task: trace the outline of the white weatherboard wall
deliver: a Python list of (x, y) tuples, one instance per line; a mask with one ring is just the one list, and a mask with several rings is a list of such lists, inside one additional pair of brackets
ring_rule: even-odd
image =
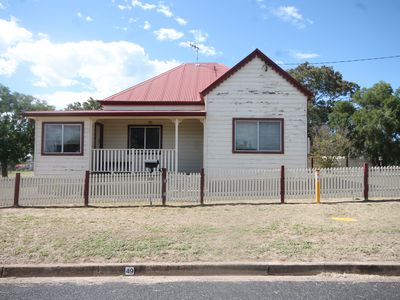
[[(205, 143), (206, 163), (206, 169), (224, 168), (229, 169), (255, 169), (276, 168), (284, 165), (289, 168), (307, 168), (307, 98), (285, 79), (268, 66), (266, 70), (264, 61), (257, 57), (249, 62), (209, 93), (206, 97), (207, 124), (206, 128), (207, 142)], [(284, 154), (247, 154), (232, 153), (232, 118), (284, 118)]]
[[(39, 176), (56, 175), (83, 175), (86, 170), (89, 170), (90, 166), (90, 153), (92, 146), (92, 121), (88, 118), (64, 117), (66, 118), (54, 117), (40, 117), (35, 122), (35, 137), (34, 174)], [(60, 155), (41, 155), (42, 145), (42, 126), (43, 122), (84, 122), (83, 136), (84, 142), (84, 152), (82, 156)]]
[[(162, 125), (162, 149), (175, 149), (175, 127), (174, 120), (164, 119), (106, 119), (104, 120), (97, 120), (104, 125), (104, 149), (128, 149), (128, 125)], [(178, 169), (182, 172), (198, 172), (202, 166), (203, 158), (203, 125), (199, 120), (193, 119), (184, 119), (179, 125), (179, 131), (178, 135), (179, 139), (178, 150)]]

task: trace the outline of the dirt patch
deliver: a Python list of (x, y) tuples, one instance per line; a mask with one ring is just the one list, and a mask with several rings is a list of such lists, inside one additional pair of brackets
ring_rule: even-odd
[[(245, 205), (230, 205), (195, 207), (146, 207), (124, 208), (48, 208), (0, 209), (0, 264), (23, 263), (119, 262), (151, 262), (224, 261), (400, 261), (400, 201), (386, 201), (388, 202), (327, 204)], [(350, 218), (356, 220), (351, 222), (334, 220), (333, 217)]]

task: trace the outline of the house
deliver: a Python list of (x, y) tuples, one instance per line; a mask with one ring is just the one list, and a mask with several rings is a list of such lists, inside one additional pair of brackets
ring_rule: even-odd
[(35, 111), (25, 112), (26, 116), (35, 120), (35, 175), (81, 174), (86, 170), (97, 172), (145, 172), (144, 162), (148, 160), (159, 160), (161, 166), (171, 171), (197, 172), (204, 167), (206, 171), (212, 169), (250, 169), (273, 168), (281, 166), (307, 168), (307, 101), (311, 96), (310, 92), (259, 50), (256, 49), (231, 69), (219, 63), (187, 63), (102, 100), (103, 111)]

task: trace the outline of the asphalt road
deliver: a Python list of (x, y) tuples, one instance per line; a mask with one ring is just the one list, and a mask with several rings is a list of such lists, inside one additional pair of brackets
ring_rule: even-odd
[(173, 280), (167, 278), (161, 279), (150, 279), (132, 280), (121, 278), (96, 278), (53, 279), (49, 278), (37, 280), (23, 279), (0, 280), (0, 299), (110, 299), (244, 299), (352, 299), (400, 299), (400, 280), (394, 281), (387, 277), (384, 281), (351, 279), (342, 280), (318, 278), (304, 279), (262, 279), (258, 278), (232, 279), (221, 278), (217, 279), (197, 278), (184, 278)]

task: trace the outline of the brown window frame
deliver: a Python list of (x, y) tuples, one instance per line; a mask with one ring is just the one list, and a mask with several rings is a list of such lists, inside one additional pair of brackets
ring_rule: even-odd
[[(161, 125), (152, 125), (154, 124), (148, 125), (143, 125), (137, 124), (139, 125), (128, 125), (128, 131), (127, 148), (130, 149), (134, 149), (132, 148), (131, 148), (131, 144), (130, 129), (133, 128), (153, 128), (155, 127), (160, 129), (160, 135), (159, 139), (160, 147), (159, 149), (163, 149), (163, 126)], [(149, 149), (147, 148), (142, 148), (145, 149)]]
[[(41, 139), (41, 155), (44, 156), (83, 156), (84, 154), (84, 122), (42, 122)], [(80, 142), (81, 146), (80, 148), (80, 152), (45, 152), (45, 128), (47, 124), (56, 125), (79, 125), (81, 126), (80, 137)]]
[[(232, 153), (241, 154), (284, 154), (284, 118), (233, 118), (232, 121)], [(236, 121), (275, 121), (280, 122), (281, 127), (280, 146), (280, 151), (262, 150), (237, 150), (236, 147)]]

